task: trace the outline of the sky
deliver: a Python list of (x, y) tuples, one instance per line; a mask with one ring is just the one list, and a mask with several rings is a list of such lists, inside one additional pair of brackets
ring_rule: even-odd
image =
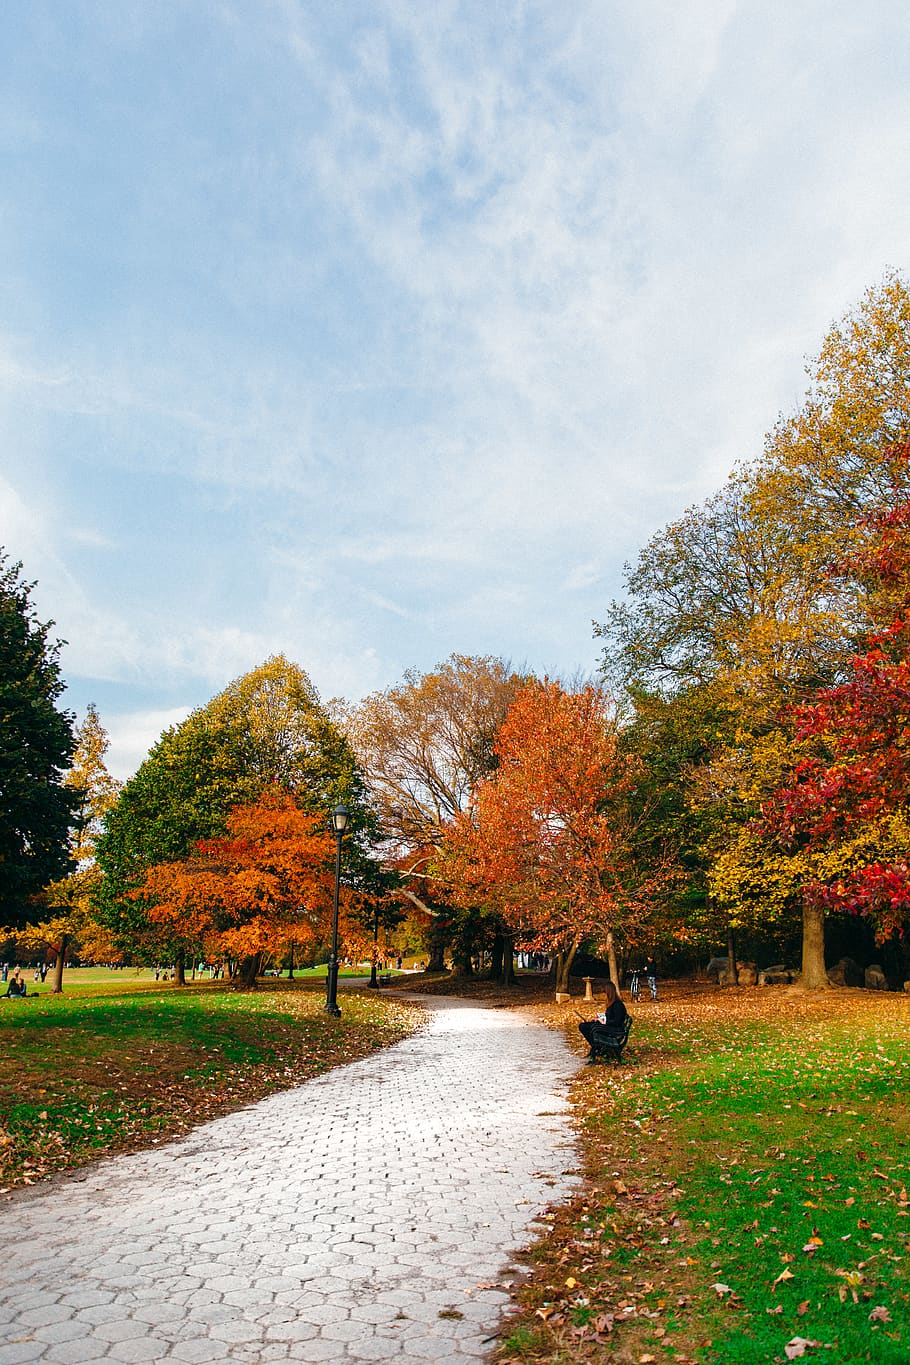
[(593, 672), (600, 652), (591, 627), (622, 592), (623, 567), (661, 526), (718, 488), (735, 462), (755, 458), (779, 414), (794, 411), (806, 389), (805, 365), (829, 329), (888, 270), (910, 265), (910, 8), (892, 0), (436, 0), (5, 0), (0, 10), (0, 543), (35, 583), (35, 607), (63, 640), (64, 704), (80, 718), (93, 701), (111, 737), (110, 770), (127, 777), (164, 728), (279, 651), (305, 668), (323, 697), (355, 700), (453, 654), (495, 654), (553, 676)]

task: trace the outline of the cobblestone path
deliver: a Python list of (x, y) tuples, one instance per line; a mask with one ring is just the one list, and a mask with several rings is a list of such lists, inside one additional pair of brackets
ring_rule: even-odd
[(402, 1365), (468, 1365), (485, 1357), (507, 1294), (494, 1285), (514, 1250), (528, 1240), (536, 1212), (569, 1191), (575, 1155), (562, 1084), (577, 1065), (559, 1035), (508, 1010), (486, 1009), (452, 999), (419, 997), (431, 1013), (429, 1028), (394, 1047), (200, 1127), (180, 1142), (93, 1165), (84, 1180), (65, 1180), (18, 1195), (0, 1211), (0, 1364), (112, 1362), (359, 1362), (392, 1360)]

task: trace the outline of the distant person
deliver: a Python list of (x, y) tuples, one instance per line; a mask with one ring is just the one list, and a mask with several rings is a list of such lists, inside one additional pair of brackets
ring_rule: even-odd
[(604, 1010), (592, 1020), (583, 1020), (579, 1025), (579, 1029), (594, 1056), (595, 1032), (613, 1034), (618, 1038), (622, 1036), (628, 1016), (628, 1012), (612, 981), (608, 981), (605, 989)]
[(651, 999), (656, 1001), (658, 997), (657, 984), (657, 970), (656, 963), (653, 956), (649, 956), (644, 967), (644, 974), (650, 991)]
[(5, 994), (5, 998), (22, 998), (27, 996), (27, 984), (18, 966), (13, 969), (9, 977)]

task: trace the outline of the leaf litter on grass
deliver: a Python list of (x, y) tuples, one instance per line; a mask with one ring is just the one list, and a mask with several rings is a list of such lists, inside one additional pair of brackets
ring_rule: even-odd
[[(500, 1361), (632, 1362), (648, 1356), (710, 1365), (755, 1365), (818, 1354), (835, 1365), (864, 1360), (903, 1365), (910, 1359), (907, 1258), (907, 1157), (910, 1141), (903, 1099), (910, 1068), (903, 1042), (910, 1016), (907, 999), (850, 991), (808, 996), (795, 992), (685, 990), (636, 1013), (637, 1063), (621, 1068), (585, 1068), (575, 1083), (574, 1100), (585, 1156), (586, 1188), (573, 1203), (545, 1213), (546, 1235), (530, 1253), (531, 1270), (500, 1343)], [(550, 1008), (549, 1022), (564, 1025), (564, 1012)]]

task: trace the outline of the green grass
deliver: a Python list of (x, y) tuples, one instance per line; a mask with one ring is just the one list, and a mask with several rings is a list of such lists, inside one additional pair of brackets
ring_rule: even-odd
[[(773, 1025), (737, 1027), (703, 1059), (690, 1061), (686, 1074), (664, 1070), (645, 1083), (637, 1097), (641, 1124), (664, 1129), (665, 1144), (672, 1143), (674, 1175), (684, 1190), (676, 1206), (693, 1230), (693, 1251), (707, 1280), (729, 1286), (731, 1294), (713, 1290), (719, 1302), (729, 1302), (727, 1329), (718, 1329), (703, 1359), (738, 1365), (773, 1359), (794, 1335), (833, 1344), (823, 1354), (829, 1363), (867, 1360), (904, 1365), (910, 1357), (908, 1160), (910, 1145), (906, 1107), (910, 1076), (905, 1024), (874, 1027), (827, 1020), (806, 1028)], [(869, 1320), (874, 1308), (891, 1321)]]
[(270, 982), (252, 993), (240, 993), (217, 981), (184, 989), (125, 979), (116, 972), (121, 989), (115, 992), (106, 980), (63, 995), (2, 1003), (0, 1022), (0, 1181), (7, 1188), (108, 1152), (143, 1145), (280, 1088), (285, 1088), (400, 1039), (418, 1025), (421, 1016), (410, 1007), (372, 994), (347, 992), (341, 997), (342, 1018), (335, 1020), (322, 1012), (324, 994), (318, 984)]
[[(94, 993), (101, 989), (120, 993), (142, 986), (163, 989), (175, 983), (155, 980), (154, 969), (150, 967), (126, 967), (112, 971), (108, 967), (93, 966), (89, 967), (66, 967), (64, 974), (64, 993), (89, 989)], [(34, 982), (32, 968), (22, 968), (30, 994), (34, 993), (43, 996), (51, 993), (53, 973), (49, 972), (44, 983)], [(312, 968), (294, 968), (295, 980), (325, 980), (327, 972), (326, 963)], [(370, 968), (359, 965), (355, 967), (342, 967), (339, 972), (339, 979), (369, 979)], [(187, 968), (187, 982), (194, 986), (212, 982), (208, 974), (200, 974), (193, 978), (192, 968)], [(283, 968), (280, 979), (288, 980), (287, 970)], [(221, 986), (225, 982), (215, 982)]]
[(583, 1120), (590, 1183), (583, 1198), (553, 1215), (553, 1232), (537, 1249), (533, 1283), (523, 1296), (526, 1312), (501, 1347), (502, 1358), (540, 1361), (693, 1360), (702, 1365), (786, 1365), (785, 1345), (797, 1337), (820, 1343), (805, 1355), (831, 1365), (863, 1361), (902, 1365), (910, 1361), (910, 1055), (907, 1048), (910, 1000), (848, 991), (813, 1000), (775, 991), (715, 992), (636, 1009), (633, 1066), (585, 1068), (574, 1092)]

